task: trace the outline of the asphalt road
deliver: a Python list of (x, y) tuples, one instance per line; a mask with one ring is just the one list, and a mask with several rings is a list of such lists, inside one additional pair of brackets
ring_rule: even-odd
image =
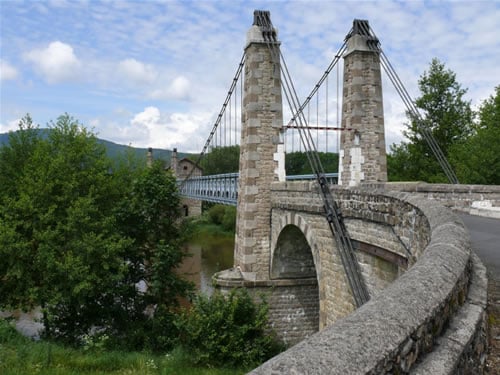
[(472, 248), (480, 258), (485, 266), (486, 266), (490, 275), (497, 279), (500, 278), (500, 219), (495, 219), (469, 215), (460, 215), (470, 234)]

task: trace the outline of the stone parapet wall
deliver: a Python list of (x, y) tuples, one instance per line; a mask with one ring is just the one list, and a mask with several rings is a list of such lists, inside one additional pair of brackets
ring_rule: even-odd
[[(486, 350), (486, 279), (484, 269), (479, 260), (471, 255), (470, 242), (466, 229), (460, 219), (450, 211), (426, 199), (419, 198), (403, 192), (381, 194), (380, 199), (373, 193), (340, 190), (335, 192), (345, 208), (352, 204), (352, 215), (363, 215), (364, 206), (356, 207), (357, 197), (363, 197), (368, 201), (367, 212), (377, 208), (369, 221), (393, 221), (394, 227), (404, 236), (405, 231), (422, 231), (414, 240), (417, 260), (410, 269), (375, 297), (351, 314), (305, 340), (254, 370), (251, 374), (325, 374), (436, 373), (443, 374), (466, 373), (482, 373), (482, 360)], [(306, 200), (314, 195), (314, 190), (303, 185), (296, 187), (303, 191), (297, 203), (304, 208), (319, 209), (315, 199), (308, 205)], [(276, 196), (272, 206), (280, 205), (284, 208), (291, 205), (279, 191), (287, 190), (290, 186), (275, 186)], [(390, 202), (385, 212), (382, 207)], [(424, 249), (417, 249), (425, 243)]]
[(406, 183), (400, 182), (394, 182), (392, 183), (371, 184), (364, 186), (367, 188), (384, 191), (386, 190), (407, 192), (426, 199), (438, 201), (444, 206), (457, 211), (480, 216), (496, 218), (500, 218), (500, 186), (496, 185), (464, 185), (460, 184), (456, 185), (446, 184), (432, 184), (421, 182), (410, 182)]

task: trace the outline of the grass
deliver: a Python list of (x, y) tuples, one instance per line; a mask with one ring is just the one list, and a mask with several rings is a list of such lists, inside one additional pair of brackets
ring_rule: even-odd
[(247, 372), (243, 369), (202, 368), (191, 365), (189, 355), (179, 350), (163, 355), (155, 355), (148, 353), (109, 351), (86, 351), (82, 349), (75, 349), (41, 341), (36, 342), (22, 336), (4, 320), (0, 320), (0, 375), (29, 375), (33, 374), (48, 375), (87, 375), (110, 374), (131, 375), (135, 374), (146, 375), (152, 374), (169, 375), (225, 375), (242, 374)]

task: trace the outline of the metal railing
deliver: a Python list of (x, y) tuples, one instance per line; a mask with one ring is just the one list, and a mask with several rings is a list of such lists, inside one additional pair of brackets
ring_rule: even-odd
[[(228, 173), (226, 174), (221, 174), (204, 176), (192, 177), (188, 180), (179, 181), (179, 187), (181, 196), (188, 198), (206, 201), (216, 203), (236, 206), (238, 194), (238, 185), (239, 173)], [(286, 176), (286, 181), (315, 180), (317, 175), (311, 174), (297, 175)], [(338, 173), (326, 173), (325, 176), (329, 184), (338, 184)]]

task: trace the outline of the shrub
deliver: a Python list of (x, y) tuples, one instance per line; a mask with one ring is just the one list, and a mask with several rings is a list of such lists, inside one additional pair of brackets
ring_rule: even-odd
[(277, 340), (273, 334), (266, 329), (267, 321), (268, 305), (263, 299), (260, 304), (255, 303), (245, 289), (235, 289), (229, 295), (225, 296), (218, 292), (209, 297), (202, 295), (197, 296), (190, 311), (185, 311), (179, 318), (177, 322), (180, 332), (180, 343), (185, 350), (191, 353), (195, 364), (211, 366), (250, 367), (255, 366), (277, 354), (284, 348)]
[(225, 206), (225, 212), (222, 221), (222, 226), (224, 230), (233, 232), (235, 231), (236, 223), (236, 208), (232, 206)]
[(225, 206), (216, 204), (218, 205), (213, 206), (208, 210), (207, 214), (210, 222), (217, 225), (221, 225), (222, 224), (225, 213)]

